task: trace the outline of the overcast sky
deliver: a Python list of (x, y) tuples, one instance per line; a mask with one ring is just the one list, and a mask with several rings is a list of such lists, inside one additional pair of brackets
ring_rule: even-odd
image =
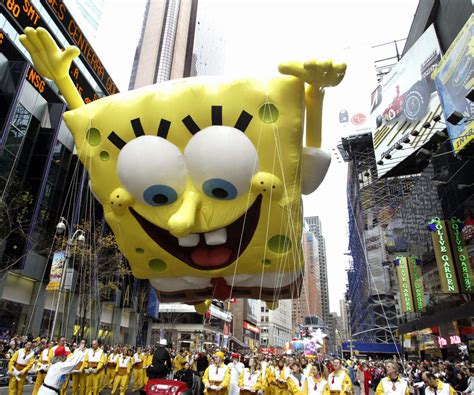
[[(356, 112), (368, 113), (370, 92), (376, 87), (373, 60), (382, 57), (387, 53), (394, 54), (394, 46), (387, 46), (385, 52), (369, 48), (375, 45), (406, 38), (419, 0), (374, 0), (370, 1), (346, 0), (279, 1), (265, 0), (198, 0), (202, 3), (212, 3), (214, 19), (226, 42), (225, 57), (225, 74), (256, 75), (275, 75), (279, 63), (290, 60), (304, 61), (313, 58), (323, 59), (330, 58), (348, 63), (347, 75), (341, 85), (328, 91), (326, 95), (323, 124), (323, 148), (333, 152), (341, 137), (351, 132), (339, 124), (339, 110), (347, 109), (350, 116)], [(325, 181), (317, 191), (304, 199), (304, 216), (318, 215), (321, 219), (327, 249), (330, 304), (331, 311), (339, 312), (339, 300), (343, 298), (345, 290), (347, 258), (344, 254), (348, 247), (346, 190), (347, 166), (334, 158)], [(121, 90), (127, 90), (136, 44), (139, 37), (145, 0), (106, 0), (107, 6), (95, 46), (106, 67)], [(119, 42), (121, 50), (116, 50)]]

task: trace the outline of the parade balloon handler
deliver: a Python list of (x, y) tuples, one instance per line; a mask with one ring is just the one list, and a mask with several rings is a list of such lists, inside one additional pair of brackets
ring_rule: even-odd
[(84, 358), (85, 354), (85, 347), (82, 342), (78, 349), (76, 350), (71, 358), (66, 357), (71, 353), (66, 350), (64, 346), (58, 346), (54, 352), (54, 356), (43, 383), (37, 395), (59, 395), (62, 385), (66, 378)]

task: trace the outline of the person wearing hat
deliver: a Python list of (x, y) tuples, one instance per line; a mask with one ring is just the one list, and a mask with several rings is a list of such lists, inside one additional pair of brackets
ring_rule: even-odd
[(54, 342), (47, 342), (45, 338), (42, 342), (44, 346), (43, 350), (39, 354), (36, 364), (36, 369), (37, 377), (36, 375), (35, 385), (33, 390), (32, 395), (37, 395), (38, 392), (43, 382), (50, 364), (49, 360), (49, 356), (50, 348), (54, 347)]
[(404, 379), (399, 376), (398, 365), (393, 362), (387, 362), (386, 365), (387, 377), (382, 378), (377, 387), (375, 393), (377, 395), (391, 394), (392, 395), (410, 395), (408, 381)]
[(227, 395), (228, 391), (228, 387), (230, 382), (230, 371), (224, 363), (225, 354), (220, 351), (214, 353), (213, 359), (213, 363), (209, 365), (204, 374), (202, 381), (205, 387), (204, 393), (211, 395)]
[(32, 343), (29, 341), (25, 343), (24, 347), (16, 351), (13, 355), (8, 364), (8, 375), (11, 376), (9, 381), (8, 392), (9, 395), (21, 395), (23, 391), (23, 387), (27, 376), (28, 371), (31, 369), (35, 360), (35, 355), (32, 349)]
[(167, 344), (167, 339), (161, 339), (153, 355), (152, 361), (151, 365), (147, 368), (147, 376), (151, 379), (162, 378), (166, 378), (171, 371), (172, 365), (170, 354), (166, 348)]
[(122, 350), (122, 353), (119, 357), (116, 365), (115, 376), (111, 393), (111, 395), (115, 394), (118, 388), (120, 388), (120, 395), (125, 395), (128, 387), (131, 372), (132, 368), (132, 358), (129, 354), (128, 350), (125, 346)]
[[(51, 365), (51, 360), (53, 359), (55, 350), (59, 347), (61, 347), (61, 346), (65, 348), (67, 352), (71, 352), (70, 348), (66, 345), (66, 338), (64, 337), (60, 337), (58, 341), (58, 344), (52, 347), (50, 347), (50, 351), (48, 357)], [(69, 381), (69, 375), (63, 383), (63, 385), (61, 389), (61, 395), (65, 395), (66, 393)]]
[(243, 363), (240, 360), (240, 355), (236, 353), (231, 354), (232, 361), (227, 365), (230, 372), (229, 395), (239, 395), (240, 391), (239, 386), (239, 379), (245, 367)]
[(69, 359), (70, 352), (63, 346), (56, 347), (53, 357), (50, 362), (50, 366), (46, 375), (43, 383), (38, 392), (38, 395), (60, 395), (64, 380), (66, 375), (68, 375), (76, 368), (77, 364), (83, 360), (85, 355), (85, 347), (82, 343)]
[(100, 348), (97, 340), (92, 340), (92, 347), (86, 351), (84, 361), (84, 371), (86, 375), (86, 391), (87, 395), (98, 395), (100, 390), (100, 383), (103, 378), (102, 370), (106, 362), (105, 354), (101, 348)]

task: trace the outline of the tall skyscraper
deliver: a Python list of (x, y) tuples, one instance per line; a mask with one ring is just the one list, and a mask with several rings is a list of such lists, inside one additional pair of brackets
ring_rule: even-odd
[(310, 232), (312, 232), (317, 240), (317, 249), (318, 253), (317, 255), (319, 263), (319, 271), (320, 289), (322, 309), (322, 317), (326, 325), (329, 321), (329, 293), (328, 288), (327, 265), (327, 259), (326, 254), (325, 241), (324, 237), (322, 233), (322, 226), (320, 220), (318, 216), (314, 216), (310, 217), (305, 217), (305, 221), (307, 224)]
[(135, 56), (129, 88), (133, 89), (172, 79), (190, 76), (197, 7), (197, 0), (148, 0), (146, 7), (142, 35)]

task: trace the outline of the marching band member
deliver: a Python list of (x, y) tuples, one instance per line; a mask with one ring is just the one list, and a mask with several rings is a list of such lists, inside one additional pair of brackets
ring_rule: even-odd
[(117, 361), (120, 355), (120, 351), (119, 347), (115, 347), (108, 356), (107, 359), (107, 369), (105, 382), (105, 386), (110, 389), (111, 389), (114, 381), (114, 378), (116, 369)]
[(352, 384), (349, 376), (342, 368), (340, 359), (336, 358), (333, 361), (334, 371), (329, 374), (328, 379), (329, 387), (331, 394), (335, 394), (340, 395), (348, 394), (352, 392)]
[[(80, 361), (71, 373), (72, 377), (72, 395), (84, 395), (86, 390), (86, 376), (84, 372), (84, 362)], [(81, 340), (79, 348), (80, 349), (84, 350), (84, 354), (86, 349), (86, 340)]]
[(128, 348), (124, 347), (120, 356), (117, 361), (116, 370), (116, 375), (114, 379), (113, 387), (110, 395), (114, 395), (120, 386), (120, 395), (125, 395), (128, 387), (131, 372), (132, 368), (132, 359), (129, 355)]
[(50, 344), (46, 343), (45, 348), (41, 352), (38, 357), (36, 368), (37, 375), (34, 388), (32, 394), (33, 395), (37, 395), (38, 392), (43, 382), (50, 364), (49, 359), (49, 354), (50, 348), (54, 346), (53, 342), (48, 343)]
[(83, 360), (84, 356), (84, 347), (82, 344), (69, 359), (67, 356), (71, 353), (63, 346), (56, 347), (53, 357), (50, 361), (50, 366), (43, 383), (38, 392), (38, 395), (60, 395), (66, 375), (69, 375), (75, 368), (79, 362)]
[(240, 355), (233, 352), (231, 356), (233, 361), (227, 365), (230, 372), (229, 395), (239, 395), (240, 391), (239, 386), (239, 380), (242, 373), (245, 367), (243, 363), (240, 360)]
[(398, 365), (392, 362), (386, 363), (387, 377), (382, 378), (378, 385), (376, 389), (376, 395), (410, 395), (409, 386), (407, 381), (399, 376), (398, 369)]
[(147, 369), (152, 365), (153, 353), (152, 349), (151, 348), (147, 348), (144, 355), (143, 370), (143, 384), (144, 386), (147, 384), (148, 380)]
[(303, 374), (301, 368), (299, 364), (295, 362), (291, 365), (292, 371), (289, 378), (288, 383), (288, 390), (291, 395), (303, 395), (306, 382), (306, 378)]
[(11, 375), (9, 382), (8, 391), (8, 395), (21, 395), (23, 391), (23, 387), (27, 376), (28, 371), (31, 369), (35, 360), (35, 355), (33, 350), (31, 349), (32, 343), (28, 341), (24, 346), (25, 347), (16, 351), (13, 355), (8, 364), (8, 375)]
[(228, 387), (230, 382), (230, 372), (227, 367), (224, 363), (225, 354), (219, 351), (214, 354), (213, 358), (214, 362), (207, 368), (204, 374), (202, 381), (205, 387), (204, 393), (210, 395), (227, 395), (228, 391)]
[(275, 368), (273, 383), (271, 390), (274, 395), (288, 395), (288, 386), (287, 381), (289, 377), (290, 372), (283, 359), (279, 359), (277, 365)]
[(142, 352), (142, 348), (138, 347), (136, 352), (133, 356), (132, 362), (133, 370), (133, 378), (134, 382), (132, 391), (134, 392), (140, 390), (144, 386), (143, 367), (143, 363), (145, 356)]
[(433, 373), (425, 371), (422, 375), (422, 379), (426, 386), (425, 391), (425, 395), (454, 395), (457, 393), (454, 389), (449, 383), (445, 383), (438, 379)]
[(310, 374), (307, 378), (305, 387), (304, 392), (305, 395), (330, 395), (330, 392), (327, 380), (325, 380), (322, 371), (318, 365), (314, 364), (312, 366)]
[(240, 394), (244, 395), (248, 395), (263, 391), (262, 378), (262, 371), (260, 363), (253, 358), (249, 359), (249, 367), (244, 369), (240, 376), (239, 381)]
[(100, 381), (103, 377), (101, 371), (105, 363), (105, 356), (103, 350), (99, 346), (97, 340), (92, 340), (92, 348), (88, 349), (85, 356), (84, 363), (84, 371), (86, 375), (86, 391), (87, 395), (98, 395), (100, 391)]

